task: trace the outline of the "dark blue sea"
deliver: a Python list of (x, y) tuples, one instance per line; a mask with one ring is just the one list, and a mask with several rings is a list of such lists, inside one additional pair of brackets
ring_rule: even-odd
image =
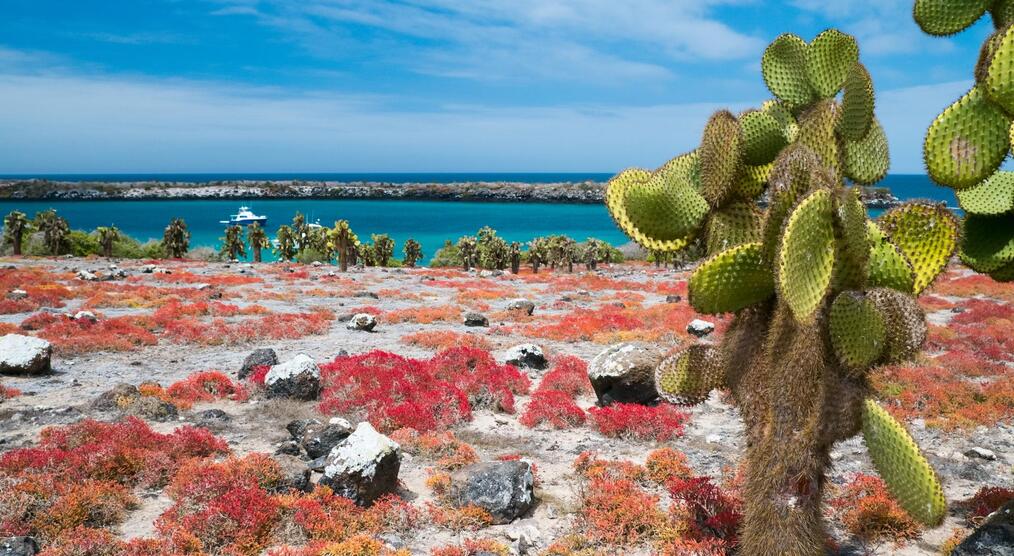
[[(38, 211), (54, 207), (76, 229), (91, 230), (98, 226), (114, 225), (138, 240), (160, 239), (165, 226), (172, 217), (184, 217), (192, 233), (191, 245), (217, 247), (224, 227), (221, 223), (243, 203), (255, 212), (269, 217), (267, 227), (273, 233), (279, 225), (290, 222), (297, 210), (307, 216), (308, 221), (331, 227), (337, 219), (348, 219), (362, 240), (374, 233), (388, 233), (396, 240), (398, 256), (405, 240), (412, 237), (421, 243), (428, 260), (443, 243), (475, 232), (484, 225), (491, 225), (508, 241), (527, 241), (540, 235), (565, 234), (579, 240), (594, 237), (619, 245), (627, 241), (615, 226), (603, 205), (378, 200), (250, 199), (246, 200), (38, 201), (0, 201), (0, 216), (16, 208), (32, 216)], [(26, 176), (68, 181), (163, 181), (210, 182), (226, 180), (247, 180), (372, 181), (389, 183), (495, 181), (541, 183), (608, 180), (610, 174), (538, 173), (435, 174), (194, 174), (76, 175)], [(933, 184), (925, 175), (891, 175), (880, 184), (902, 199), (932, 199), (956, 206), (953, 191)]]

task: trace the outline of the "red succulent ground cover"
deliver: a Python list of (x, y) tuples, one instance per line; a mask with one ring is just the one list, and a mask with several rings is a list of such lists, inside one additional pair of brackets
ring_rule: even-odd
[(635, 440), (654, 440), (660, 442), (680, 437), (684, 431), (684, 425), (689, 419), (689, 415), (671, 404), (662, 404), (655, 406), (647, 406), (636, 404), (618, 403), (603, 407), (593, 407), (589, 409), (593, 424), (600, 433), (609, 437), (618, 437)]
[(999, 487), (982, 487), (978, 492), (969, 499), (960, 504), (968, 510), (968, 518), (974, 524), (997, 510), (1003, 505), (1010, 501), (1014, 500), (1014, 489)]
[[(627, 341), (652, 341), (677, 340), (685, 336), (686, 327), (693, 319), (701, 317), (687, 304), (662, 304), (642, 305), (637, 302), (624, 305), (607, 304), (594, 309), (578, 308), (567, 313), (554, 322), (542, 324), (531, 324), (523, 328), (522, 333), (527, 336), (568, 342), (589, 341), (606, 344)], [(716, 324), (716, 335), (720, 335), (727, 324), (720, 320)]]
[(472, 333), (461, 333), (449, 330), (430, 331), (426, 330), (413, 333), (401, 337), (400, 342), (438, 351), (458, 346), (465, 346), (488, 351), (492, 349), (491, 343), (483, 336)]
[(240, 402), (248, 399), (249, 393), (245, 387), (219, 371), (210, 370), (193, 373), (185, 379), (176, 382), (165, 388), (153, 382), (144, 383), (138, 386), (139, 392), (144, 396), (155, 397), (171, 403), (182, 409), (189, 409), (194, 404), (200, 402), (208, 402), (225, 399)]
[(354, 356), (340, 357), (321, 367), (323, 390), (319, 407), (323, 413), (360, 414), (380, 430), (390, 431), (409, 426), (421, 431), (443, 430), (456, 423), (470, 419), (472, 408), (482, 407), (512, 413), (514, 409), (514, 395), (527, 393), (529, 385), (527, 377), (511, 365), (499, 365), (488, 352), (468, 347), (459, 347), (443, 351), (428, 360), (406, 358), (388, 352), (376, 351)]
[(867, 542), (878, 542), (891, 541), (899, 543), (918, 536), (921, 526), (903, 510), (889, 493), (883, 480), (875, 476), (859, 473), (854, 475), (838, 494), (830, 500), (830, 507), (844, 527), (849, 533)]

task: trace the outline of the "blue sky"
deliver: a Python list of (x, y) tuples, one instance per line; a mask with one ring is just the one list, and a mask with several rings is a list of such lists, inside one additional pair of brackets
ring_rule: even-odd
[(4, 0), (0, 5), (0, 173), (380, 171), (543, 171), (612, 172), (630, 165), (653, 167), (695, 145), (708, 114), (716, 108), (744, 109), (770, 97), (759, 75), (759, 58), (766, 44), (781, 32), (794, 32), (808, 40), (829, 26), (854, 34), (879, 91), (878, 112), (891, 139), (893, 173), (922, 173), (921, 144), (925, 128), (937, 113), (968, 89), (979, 46), (991, 29), (986, 19), (961, 35), (945, 39), (923, 36), (912, 20), (909, 0), (79, 0)]

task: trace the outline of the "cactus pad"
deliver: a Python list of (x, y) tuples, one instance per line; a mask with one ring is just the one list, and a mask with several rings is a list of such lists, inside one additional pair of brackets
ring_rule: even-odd
[(733, 197), (753, 201), (765, 190), (770, 175), (773, 168), (773, 163), (758, 166), (750, 165), (744, 165), (742, 169), (733, 191)]
[(915, 272), (911, 264), (905, 257), (897, 246), (885, 238), (884, 238), (874, 242), (870, 250), (868, 272), (868, 282), (870, 286), (891, 288), (900, 292), (910, 293), (914, 291), (915, 285)]
[(656, 172), (645, 181), (632, 184), (626, 188), (625, 203), (628, 218), (641, 233), (660, 241), (670, 241), (682, 239), (693, 234), (700, 226), (708, 211), (707, 203), (684, 176), (674, 168), (671, 172)]
[(661, 397), (668, 402), (681, 405), (694, 405), (705, 401), (712, 390), (725, 386), (725, 369), (720, 351), (712, 346), (696, 344), (664, 358), (656, 369), (655, 380), (656, 389)]
[(806, 50), (806, 65), (807, 75), (811, 87), (820, 98), (829, 98), (835, 96), (841, 88), (853, 67), (858, 63), (859, 50), (854, 38), (835, 29), (831, 29), (821, 33), (811, 41)]
[(828, 321), (830, 338), (835, 351), (842, 364), (852, 371), (864, 371), (876, 362), (884, 352), (886, 344), (886, 320), (872, 301), (867, 300), (863, 293), (855, 291), (846, 291), (839, 294), (831, 306)]
[(839, 267), (839, 273), (838, 284), (848, 287), (861, 287), (866, 283), (868, 272), (870, 249), (867, 228), (867, 213), (858, 187), (853, 187), (844, 192), (840, 197), (837, 209), (838, 225), (841, 231), (841, 263)]
[(788, 143), (784, 130), (785, 126), (771, 113), (759, 110), (744, 112), (739, 119), (743, 140), (743, 161), (750, 165), (764, 165), (773, 161), (781, 150)]
[(855, 63), (845, 82), (842, 103), (842, 116), (838, 124), (838, 131), (845, 140), (854, 141), (860, 140), (866, 136), (874, 117), (875, 100), (872, 80), (866, 68), (861, 63)]
[(1011, 121), (1000, 108), (988, 100), (979, 87), (974, 87), (971, 91), (946, 109), (932, 123), (927, 133), (924, 145), (924, 157), (930, 177), (938, 183), (957, 189), (974, 186), (994, 173), (1005, 157), (1009, 148), (1009, 132)]
[(995, 4), (990, 10), (994, 23), (995, 28), (1000, 29), (1013, 22), (1014, 22), (1014, 0), (996, 0)]
[(796, 139), (797, 143), (808, 148), (818, 156), (823, 166), (831, 171), (833, 175), (838, 176), (840, 169), (840, 163), (841, 155), (836, 130), (841, 113), (840, 107), (832, 100), (824, 100), (814, 105), (801, 115), (799, 130)]
[(886, 363), (896, 363), (908, 360), (916, 354), (926, 339), (927, 327), (924, 313), (913, 296), (890, 288), (875, 288), (867, 292), (867, 299), (873, 303), (886, 321), (886, 339), (884, 356)]
[(986, 46), (989, 50), (986, 54), (988, 61), (985, 70), (984, 79), (980, 82), (980, 86), (991, 100), (1010, 114), (1014, 109), (1014, 33), (1008, 28), (997, 35), (991, 40), (987, 41)]
[(832, 218), (832, 198), (830, 190), (820, 189), (811, 192), (798, 203), (786, 221), (779, 245), (776, 261), (777, 286), (781, 298), (787, 303), (798, 322), (808, 322), (829, 291), (835, 262), (835, 237)]
[(937, 205), (908, 203), (888, 211), (880, 219), (882, 228), (912, 266), (915, 276), (913, 293), (918, 294), (931, 284), (938, 274), (944, 270), (957, 245), (958, 235), (958, 222), (952, 213), (942, 204)]
[(993, 2), (989, 0), (916, 0), (914, 7), (914, 17), (917, 23), (924, 32), (933, 35), (943, 36), (957, 33), (972, 25), (983, 15)]
[(785, 219), (796, 204), (800, 196), (816, 184), (820, 162), (812, 151), (795, 143), (786, 148), (775, 161), (769, 180), (771, 187), (771, 201), (767, 213), (762, 232), (767, 260), (774, 260)]
[(705, 127), (699, 151), (700, 163), (700, 192), (712, 207), (720, 207), (732, 193), (737, 181), (742, 163), (742, 140), (738, 120), (729, 111), (720, 111), (712, 115)]
[(753, 242), (759, 240), (762, 214), (754, 202), (734, 202), (711, 214), (708, 222), (707, 241), (707, 251), (708, 255), (715, 254), (740, 244)]
[(689, 282), (689, 302), (699, 312), (707, 314), (716, 314), (735, 311), (764, 301), (774, 295), (774, 279), (769, 265), (765, 263), (760, 242), (739, 245), (710, 257), (698, 266), (691, 276)]
[(793, 108), (805, 105), (814, 100), (814, 92), (811, 87), (807, 75), (807, 55), (808, 45), (799, 37), (792, 34), (783, 34), (774, 40), (764, 52), (761, 63), (761, 69), (763, 78), (770, 91), (779, 99)]
[(998, 216), (989, 216), (969, 215), (964, 220), (961, 258), (969, 266), (978, 272), (991, 273), (1014, 263), (1014, 212)]
[(844, 141), (844, 155), (845, 173), (853, 182), (863, 185), (872, 185), (883, 179), (887, 174), (890, 164), (887, 137), (878, 121), (874, 119), (869, 127), (866, 136), (857, 141)]
[(946, 512), (946, 502), (939, 479), (905, 428), (873, 400), (866, 400), (863, 407), (862, 424), (864, 439), (873, 462), (889, 491), (907, 513), (927, 526), (936, 526), (942, 521)]
[(957, 191), (957, 198), (962, 209), (969, 213), (981, 215), (997, 215), (1014, 211), (1014, 172), (999, 171), (980, 184), (969, 188)]

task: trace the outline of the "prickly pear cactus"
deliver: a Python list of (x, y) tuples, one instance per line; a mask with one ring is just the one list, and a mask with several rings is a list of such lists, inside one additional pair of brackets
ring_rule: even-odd
[(1014, 2), (1007, 0), (917, 0), (914, 9), (915, 19), (923, 30), (933, 35), (949, 35), (962, 31), (989, 13), (996, 30), (984, 43), (974, 72), (975, 83), (970, 91), (944, 110), (934, 121), (927, 132), (924, 147), (925, 160), (930, 177), (939, 184), (955, 189), (960, 206), (965, 212), (960, 253), (962, 260), (974, 270), (991, 275), (995, 280), (1014, 281), (1014, 174), (999, 169), (1011, 150), (1014, 114), (1014, 15)]
[[(709, 256), (689, 277), (689, 301), (698, 312), (736, 314), (721, 346), (693, 345), (666, 358), (656, 370), (656, 386), (664, 400), (687, 405), (703, 401), (714, 388), (729, 388), (742, 412), (748, 436), (742, 554), (824, 554), (825, 533), (820, 505), (831, 445), (863, 432), (875, 463), (892, 492), (913, 516), (932, 526), (942, 521), (945, 506), (939, 481), (905, 431), (871, 400), (867, 376), (872, 367), (913, 357), (926, 337), (925, 317), (915, 299), (945, 267), (958, 244), (958, 220), (943, 206), (910, 203), (888, 211), (876, 223), (868, 219), (857, 185), (873, 184), (885, 176), (889, 165), (887, 139), (874, 114), (875, 101), (871, 76), (859, 60), (859, 50), (853, 37), (831, 29), (808, 42), (794, 35), (781, 35), (768, 48), (761, 61), (763, 79), (776, 98), (738, 115), (719, 110), (707, 123), (698, 149), (678, 156), (653, 171), (635, 168), (622, 171), (607, 186), (606, 203), (617, 225), (634, 240), (653, 252), (678, 251), (696, 239), (703, 239)], [(999, 196), (991, 191), (975, 194), (975, 203), (992, 206)], [(939, 1), (916, 9), (927, 14), (945, 13)], [(972, 16), (960, 10), (946, 17), (964, 20)], [(995, 138), (974, 138), (976, 150)], [(954, 163), (956, 173), (973, 171), (967, 165)], [(954, 25), (949, 19), (936, 28), (944, 31)], [(1004, 182), (1005, 191), (1014, 191), (1014, 180)], [(1014, 241), (1003, 252), (1014, 257)]]

